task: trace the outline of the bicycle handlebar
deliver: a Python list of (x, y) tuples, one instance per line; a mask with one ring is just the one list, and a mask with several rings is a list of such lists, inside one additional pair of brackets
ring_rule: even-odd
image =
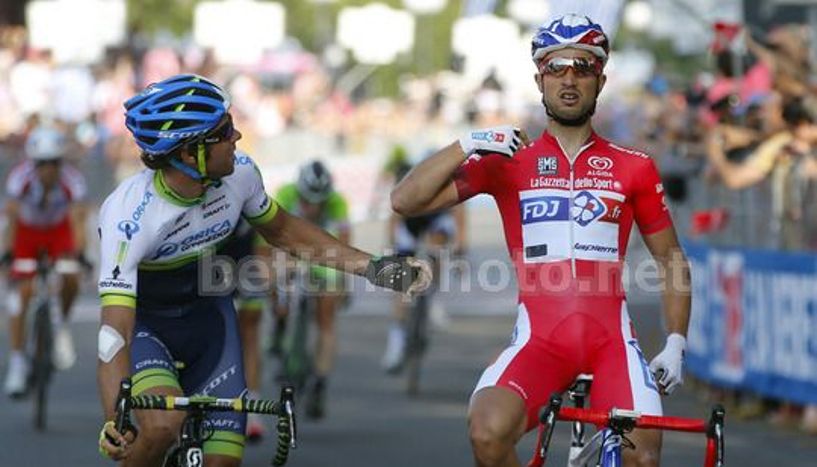
[(271, 462), (273, 466), (282, 466), (286, 463), (290, 450), (297, 448), (296, 435), (296, 425), (294, 411), (294, 389), (290, 386), (283, 387), (278, 401), (235, 398), (218, 398), (206, 396), (193, 396), (149, 395), (131, 396), (131, 385), (130, 378), (124, 378), (120, 385), (120, 390), (116, 405), (115, 427), (118, 432), (123, 433), (130, 431), (137, 432), (130, 420), (130, 410), (165, 410), (200, 411), (209, 412), (228, 411), (246, 413), (255, 413), (278, 416), (277, 428), (278, 438), (276, 453)]
[(706, 433), (709, 428), (708, 420), (679, 417), (672, 417), (643, 415), (636, 413), (629, 413), (614, 409), (609, 412), (569, 407), (562, 407), (558, 414), (558, 419), (565, 421), (575, 421), (592, 424), (598, 426), (606, 426), (616, 420), (632, 420), (634, 428), (657, 429), (698, 433)]

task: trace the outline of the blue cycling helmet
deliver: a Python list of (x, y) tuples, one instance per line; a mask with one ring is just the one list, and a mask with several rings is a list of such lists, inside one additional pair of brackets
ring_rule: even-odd
[(531, 52), (533, 61), (537, 64), (547, 53), (566, 48), (577, 48), (589, 51), (597, 56), (605, 64), (608, 58), (610, 49), (609, 41), (601, 26), (593, 22), (589, 17), (571, 14), (553, 20), (549, 25), (543, 25), (538, 28), (532, 40)]
[(124, 103), (127, 127), (146, 158), (150, 161), (155, 161), (163, 158), (184, 144), (196, 141), (216, 127), (228, 111), (230, 104), (229, 98), (222, 88), (203, 77), (192, 74), (183, 74), (174, 76), (151, 85)]

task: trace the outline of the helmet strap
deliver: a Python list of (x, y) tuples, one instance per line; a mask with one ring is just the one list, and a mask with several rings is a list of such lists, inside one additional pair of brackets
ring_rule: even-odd
[(205, 143), (200, 142), (195, 144), (196, 148), (196, 170), (185, 164), (177, 157), (171, 158), (169, 162), (171, 166), (179, 170), (186, 175), (191, 178), (202, 183), (203, 185), (208, 186), (213, 182), (207, 175), (206, 164), (207, 153)]

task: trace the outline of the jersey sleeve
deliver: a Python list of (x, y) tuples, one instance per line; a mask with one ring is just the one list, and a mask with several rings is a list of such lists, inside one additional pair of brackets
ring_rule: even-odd
[(332, 222), (336, 225), (338, 230), (343, 231), (348, 231), (350, 227), (349, 220), (349, 210), (347, 201), (340, 193), (334, 192), (329, 199), (327, 205), (327, 214), (331, 222)]
[(108, 306), (115, 305), (136, 308), (138, 266), (146, 254), (146, 249), (150, 242), (147, 237), (151, 235), (151, 229), (139, 222), (134, 221), (121, 213), (132, 212), (118, 201), (122, 199), (115, 192), (103, 205), (100, 212), (98, 229), (101, 247), (98, 288), (102, 306)]
[(27, 183), (28, 179), (24, 165), (21, 164), (11, 169), (6, 179), (5, 188), (6, 195), (10, 198), (15, 199), (20, 199)]
[(501, 155), (493, 154), (482, 156), (475, 154), (467, 158), (454, 174), (454, 180), (460, 202), (482, 193), (495, 194), (493, 189), (497, 186), (496, 180), (507, 168), (503, 166), (511, 159)]
[(295, 185), (290, 183), (291, 184), (286, 184), (280, 187), (275, 196), (276, 202), (287, 211), (293, 211), (296, 205), (298, 198), (297, 189)]
[(81, 202), (85, 200), (87, 196), (87, 185), (84, 177), (80, 171), (71, 167), (65, 167), (62, 173), (62, 180), (69, 193), (72, 202)]
[(635, 175), (635, 186), (633, 202), (634, 219), (641, 233), (645, 235), (656, 233), (672, 225), (670, 214), (665, 202), (665, 196), (663, 186), (657, 169), (652, 159), (647, 159), (645, 164)]
[(244, 154), (236, 156), (236, 173), (239, 177), (240, 188), (244, 190), (244, 202), (242, 208), (242, 215), (251, 225), (259, 225), (267, 223), (274, 218), (278, 210), (278, 204), (266, 193), (261, 174), (253, 160)]

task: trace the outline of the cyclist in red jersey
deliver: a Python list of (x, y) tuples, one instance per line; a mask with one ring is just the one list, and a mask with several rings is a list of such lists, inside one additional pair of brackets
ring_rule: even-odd
[(64, 135), (55, 128), (41, 126), (32, 131), (26, 142), (25, 149), (27, 159), (13, 168), (7, 177), (5, 210), (8, 222), (5, 238), (4, 260), (10, 261), (10, 280), (18, 300), (9, 300), (9, 319), (10, 353), (4, 388), (7, 395), (15, 398), (25, 394), (30, 365), (24, 351), (26, 333), (25, 320), (26, 312), (34, 292), (34, 280), (38, 256), (44, 251), (54, 263), (55, 271), (61, 276), (60, 293), (61, 310), (54, 336), (54, 364), (59, 369), (67, 369), (75, 363), (76, 355), (68, 323), (71, 309), (79, 290), (79, 261), (84, 250), (85, 206), (86, 183), (81, 173), (69, 165), (62, 163), (66, 142)]
[[(469, 433), (477, 466), (519, 466), (515, 443), (536, 425), (538, 413), (552, 393), (566, 390), (580, 372), (594, 374), (590, 405), (603, 411), (614, 407), (661, 415), (660, 392), (669, 393), (682, 382), (682, 363), (690, 309), (689, 270), (664, 201), (663, 189), (652, 158), (636, 150), (619, 147), (596, 134), (590, 125), (597, 98), (606, 81), (603, 69), (610, 49), (602, 28), (584, 16), (568, 15), (538, 29), (531, 48), (537, 69), (535, 80), (548, 116), (548, 130), (531, 143), (524, 133), (510, 125), (471, 132), (417, 166), (391, 193), (394, 210), (407, 217), (447, 208), (482, 192), (493, 196), (501, 213), (506, 240), (519, 282), (519, 312), (511, 343), (484, 372), (472, 396), (469, 411)], [(647, 246), (664, 274), (664, 309), (669, 335), (664, 349), (648, 366), (639, 347), (628, 315), (621, 277), (631, 224), (637, 224)], [(625, 451), (625, 466), (657, 466), (660, 458), (661, 432), (636, 430), (631, 437), (637, 449)], [(663, 375), (657, 383), (652, 373)]]

